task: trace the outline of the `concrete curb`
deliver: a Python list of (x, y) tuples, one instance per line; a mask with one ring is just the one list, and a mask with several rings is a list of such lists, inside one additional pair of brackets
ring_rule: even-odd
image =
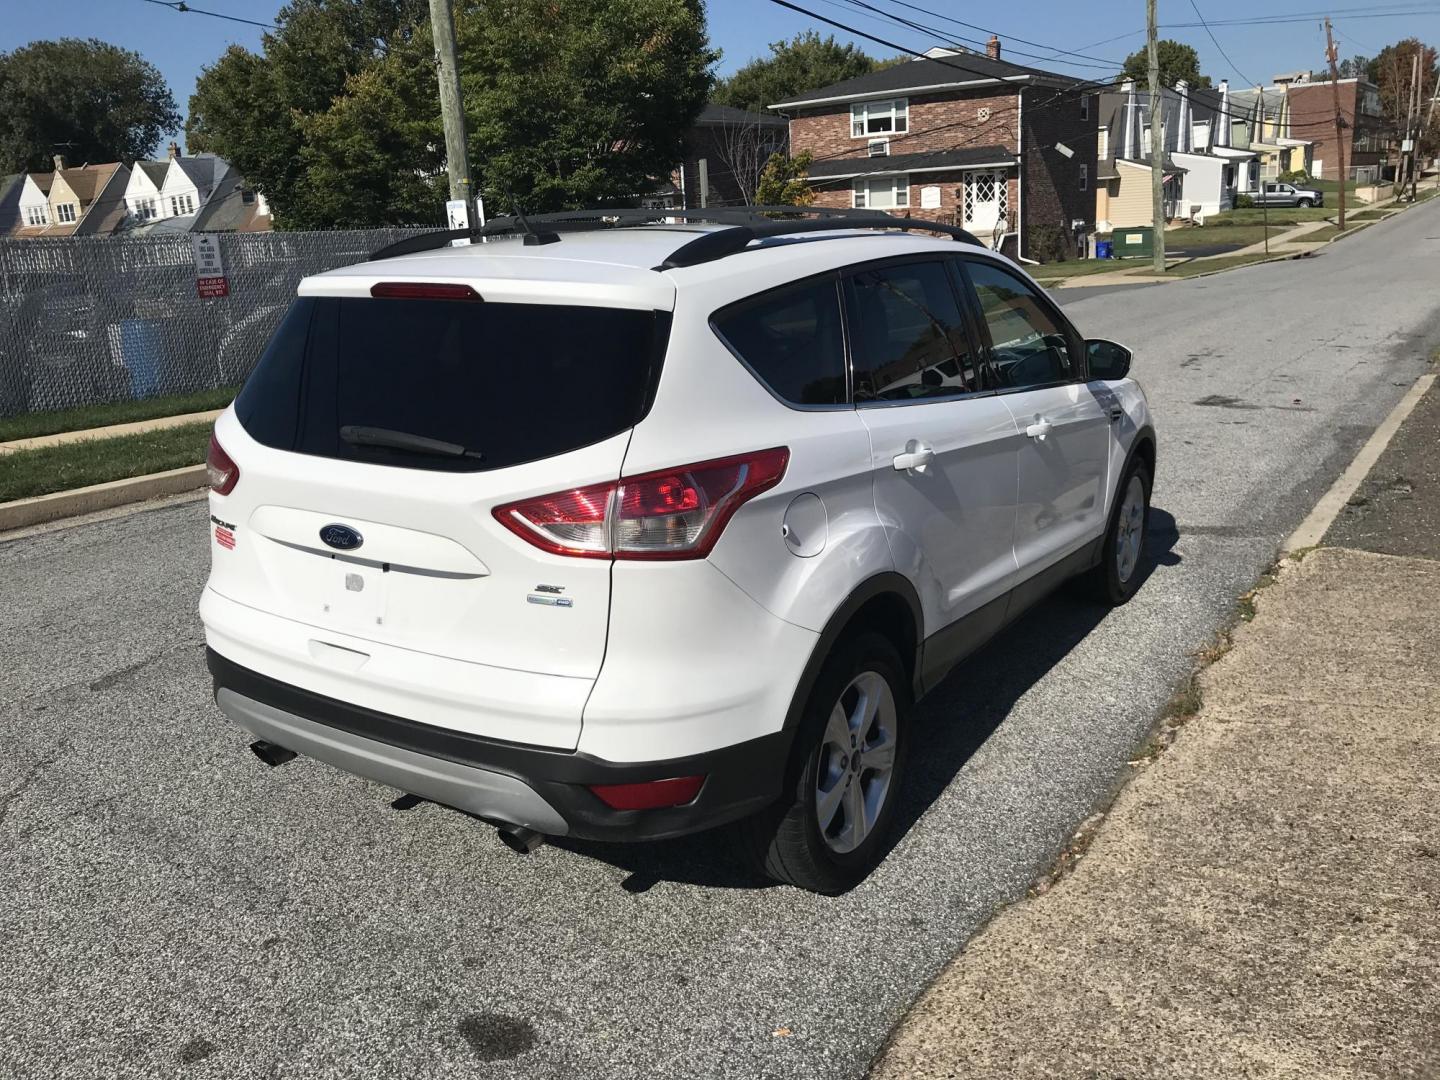
[(212, 422), (223, 413), (224, 409), (218, 409), (94, 428), (33, 437), (0, 443), (0, 455), (88, 440), (110, 438), (143, 433), (203, 422)]
[(0, 533), (63, 518), (190, 491), (203, 487), (207, 482), (207, 471), (204, 463), (176, 469), (0, 504)]

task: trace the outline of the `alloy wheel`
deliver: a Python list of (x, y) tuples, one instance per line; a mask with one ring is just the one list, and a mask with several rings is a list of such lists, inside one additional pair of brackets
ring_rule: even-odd
[(1117, 533), (1115, 547), (1116, 569), (1120, 582), (1128, 582), (1133, 574), (1138, 563), (1143, 540), (1145, 509), (1145, 494), (1143, 480), (1137, 475), (1132, 475), (1127, 484), (1116, 524)]
[(889, 796), (896, 758), (897, 736), (897, 712), (893, 694), (887, 680), (876, 672), (866, 671), (857, 675), (843, 690), (830, 713), (821, 743), (814, 795), (819, 828), (826, 845), (838, 855), (857, 849), (873, 830)]

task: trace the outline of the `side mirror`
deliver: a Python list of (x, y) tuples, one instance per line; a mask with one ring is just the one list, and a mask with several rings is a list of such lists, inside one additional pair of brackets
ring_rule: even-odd
[(1129, 349), (1114, 342), (1102, 339), (1086, 340), (1086, 346), (1090, 377), (1094, 379), (1107, 380), (1120, 380), (1128, 375), (1133, 355)]

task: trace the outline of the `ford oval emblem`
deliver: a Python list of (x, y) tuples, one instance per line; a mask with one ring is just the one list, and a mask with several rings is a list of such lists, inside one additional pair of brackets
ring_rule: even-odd
[(320, 539), (330, 547), (342, 550), (355, 550), (363, 545), (363, 536), (356, 530), (346, 525), (338, 523), (331, 523), (321, 528), (319, 532)]

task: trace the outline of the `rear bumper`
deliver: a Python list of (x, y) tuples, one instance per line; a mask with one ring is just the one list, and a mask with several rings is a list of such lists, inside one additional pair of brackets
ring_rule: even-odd
[[(523, 825), (546, 834), (601, 840), (654, 840), (694, 832), (743, 817), (766, 806), (779, 795), (791, 733), (782, 731), (697, 755), (646, 762), (611, 762), (578, 752), (506, 742), (374, 711), (281, 682), (242, 666), (207, 647), (217, 706), (232, 720), (259, 738), (337, 767), (492, 821)], [(643, 811), (614, 811), (590, 791), (588, 785), (639, 782), (691, 775), (707, 776), (699, 795), (685, 806)]]

